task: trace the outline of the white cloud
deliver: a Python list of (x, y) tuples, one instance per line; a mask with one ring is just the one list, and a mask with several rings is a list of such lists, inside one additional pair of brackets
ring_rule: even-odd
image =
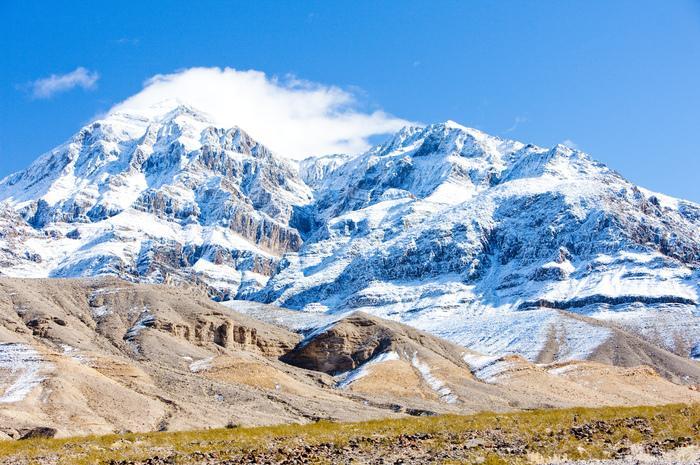
[(571, 139), (567, 139), (563, 141), (562, 144), (563, 145), (572, 149), (577, 150), (579, 149), (578, 145), (573, 141)]
[(94, 89), (99, 78), (98, 72), (92, 72), (83, 67), (79, 67), (69, 73), (61, 75), (52, 74), (51, 76), (28, 83), (33, 97), (39, 99), (49, 98), (58, 93), (63, 92), (78, 87), (85, 89)]
[(370, 147), (368, 140), (371, 136), (393, 132), (410, 123), (381, 111), (363, 112), (353, 94), (334, 86), (327, 86), (290, 77), (279, 79), (254, 70), (240, 71), (229, 68), (191, 68), (175, 73), (155, 76), (146, 82), (143, 90), (112, 108), (110, 112), (134, 112), (147, 114), (154, 107), (162, 107), (163, 102), (187, 104), (209, 115), (217, 125), (224, 127), (238, 126), (280, 155), (298, 159), (313, 155), (336, 153), (358, 153)]

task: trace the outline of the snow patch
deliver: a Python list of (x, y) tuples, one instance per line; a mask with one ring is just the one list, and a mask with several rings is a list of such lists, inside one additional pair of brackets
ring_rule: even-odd
[(700, 361), (700, 343), (698, 343), (694, 345), (694, 346), (691, 350), (689, 356), (691, 359)]
[(141, 331), (149, 327), (153, 326), (156, 320), (156, 317), (150, 313), (147, 309), (143, 309), (141, 313), (138, 320), (134, 324), (127, 332), (125, 336), (125, 340), (130, 340), (135, 339), (139, 335)]
[(29, 393), (43, 381), (45, 377), (41, 375), (41, 371), (51, 366), (44, 362), (39, 353), (28, 344), (18, 343), (7, 343), (5, 344), (0, 344), (0, 373), (5, 373), (2, 377), (3, 380), (10, 380), (15, 379), (4, 390), (0, 396), (0, 403), (8, 403), (19, 402), (25, 399)]
[(490, 356), (478, 354), (464, 354), (463, 359), (469, 366), (474, 376), (481, 381), (489, 383), (494, 383), (504, 373), (517, 366), (515, 362), (502, 360), (499, 356)]
[(548, 262), (541, 266), (545, 269), (557, 268), (561, 269), (564, 273), (569, 274), (573, 273), (575, 271), (575, 267), (571, 263), (569, 260), (565, 260), (561, 262)]
[(341, 318), (337, 318), (332, 321), (326, 324), (310, 329), (304, 336), (297, 346), (298, 348), (302, 348), (309, 344), (315, 337), (333, 328), (338, 322)]
[(88, 365), (90, 361), (90, 358), (80, 353), (80, 350), (76, 348), (66, 344), (60, 344), (64, 354), (83, 365)]
[(457, 402), (457, 398), (445, 384), (443, 381), (437, 378), (432, 374), (430, 366), (420, 360), (415, 353), (412, 358), (412, 364), (420, 373), (425, 382), (437, 393), (442, 401), (450, 404)]
[(189, 366), (189, 368), (192, 373), (197, 373), (208, 370), (212, 366), (212, 362), (215, 357), (211, 356), (209, 357), (192, 362)]
[(567, 364), (569, 365), (560, 366), (548, 369), (547, 371), (548, 373), (556, 376), (560, 376), (565, 374), (576, 370), (577, 368), (578, 367), (574, 364)]
[(133, 325), (126, 333), (123, 338), (123, 339), (129, 343), (137, 353), (140, 349), (140, 348), (136, 341), (141, 332), (142, 331), (154, 325), (156, 321), (156, 317), (145, 307), (141, 312), (139, 317)]
[(494, 356), (485, 355), (474, 353), (467, 353), (462, 356), (463, 360), (467, 363), (472, 371), (478, 370), (496, 361), (500, 357)]
[(101, 318), (106, 316), (112, 313), (112, 310), (107, 306), (100, 306), (98, 307), (90, 307), (91, 312), (94, 318)]
[(390, 351), (378, 355), (367, 361), (358, 367), (341, 375), (342, 379), (337, 383), (337, 387), (341, 389), (345, 389), (354, 382), (364, 377), (368, 374), (368, 369), (373, 366), (385, 362), (395, 360), (399, 360), (399, 356), (395, 351)]
[(496, 359), (480, 367), (473, 371), (474, 376), (485, 383), (494, 384), (506, 373), (519, 365), (515, 362), (502, 360), (500, 359)]

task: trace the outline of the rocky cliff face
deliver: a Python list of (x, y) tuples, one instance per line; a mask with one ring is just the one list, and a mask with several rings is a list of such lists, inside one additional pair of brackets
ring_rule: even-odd
[(278, 157), (238, 128), (218, 128), (198, 111), (181, 105), (156, 116), (114, 114), (85, 127), (68, 142), (45, 155), (26, 170), (0, 181), (0, 272), (7, 275), (60, 277), (114, 275), (134, 281), (202, 284), (215, 299), (246, 298), (299, 310), (336, 313), (360, 311), (401, 321), (487, 354), (517, 353), (531, 360), (590, 359), (612, 339), (610, 329), (570, 315), (576, 313), (612, 324), (685, 357), (696, 354), (700, 339), (700, 321), (697, 307), (700, 259), (700, 206), (641, 189), (582, 152), (559, 145), (548, 149), (494, 137), (452, 122), (403, 129), (386, 142), (358, 156), (337, 155), (306, 159), (295, 166)]

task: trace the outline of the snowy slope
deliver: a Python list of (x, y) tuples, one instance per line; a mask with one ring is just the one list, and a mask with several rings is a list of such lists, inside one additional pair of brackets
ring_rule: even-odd
[(129, 279), (155, 282), (202, 279), (218, 297), (226, 297), (262, 286), (273, 271), (282, 253), (300, 248), (302, 238), (291, 224), (296, 210), (311, 201), (311, 191), (299, 177), (296, 168), (277, 157), (238, 128), (223, 129), (213, 126), (205, 116), (188, 106), (164, 106), (146, 114), (112, 114), (83, 128), (67, 142), (41, 157), (27, 169), (0, 181), (0, 199), (4, 204), (1, 221), (17, 212), (25, 221), (22, 227), (15, 219), (4, 221), (25, 230), (24, 234), (0, 237), (2, 273), (13, 276), (44, 276), (59, 277), (115, 274)]
[[(562, 360), (591, 357), (613, 337), (608, 325), (617, 325), (684, 356), (697, 357), (700, 340), (700, 313), (697, 306), (700, 278), (700, 206), (641, 189), (582, 152), (563, 146), (544, 148), (491, 136), (451, 121), (424, 127), (407, 127), (365, 154), (309, 158), (294, 165), (275, 155), (238, 128), (216, 128), (204, 114), (186, 106), (167, 102), (140, 114), (112, 114), (81, 129), (72, 139), (46, 154), (26, 170), (0, 180), (0, 272), (7, 275), (64, 277), (112, 274), (134, 281), (161, 282), (195, 281), (207, 287), (215, 299), (244, 298), (297, 310), (337, 315), (357, 310), (408, 323), (489, 355), (514, 352), (533, 360)], [(572, 312), (605, 322), (571, 317)]]
[(383, 145), (336, 168), (331, 175), (326, 174), (316, 198), (320, 226), (297, 253), (286, 255), (281, 270), (256, 297), (263, 301), (297, 309), (339, 311), (359, 310), (402, 321), (485, 353), (516, 352), (535, 360), (545, 349), (552, 334), (564, 335), (556, 359), (587, 358), (610, 336), (608, 330), (567, 318), (560, 310), (580, 313), (619, 323), (687, 357), (700, 338), (697, 306), (700, 256), (700, 208), (694, 204), (654, 194), (638, 188), (584, 153), (562, 146), (546, 149), (498, 139), (449, 122), (422, 128), (407, 128)]

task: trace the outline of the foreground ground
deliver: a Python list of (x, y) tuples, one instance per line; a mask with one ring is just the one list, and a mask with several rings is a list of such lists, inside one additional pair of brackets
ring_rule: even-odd
[(108, 464), (112, 465), (151, 464), (352, 464), (378, 464), (475, 463), (479, 464), (534, 463), (569, 460), (584, 463), (597, 459), (617, 460), (611, 463), (637, 463), (638, 459), (654, 460), (658, 463), (700, 463), (700, 404), (647, 407), (547, 410), (505, 414), (485, 413), (467, 416), (420, 417), (356, 423), (319, 422), (314, 424), (251, 428), (236, 428), (170, 433), (130, 434), (54, 439), (36, 439), (0, 442), (0, 464)]

